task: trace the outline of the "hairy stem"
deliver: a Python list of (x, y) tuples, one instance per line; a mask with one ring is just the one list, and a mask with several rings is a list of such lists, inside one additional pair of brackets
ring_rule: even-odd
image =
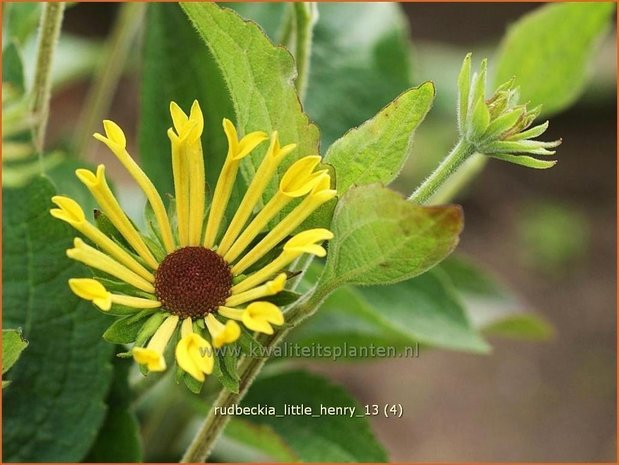
[(293, 46), (292, 40), (294, 39), (295, 31), (295, 19), (294, 4), (288, 4), (283, 22), (279, 35), (278, 43), (282, 45), (291, 50)]
[(98, 123), (109, 109), (115, 92), (125, 67), (126, 61), (141, 25), (145, 9), (145, 3), (122, 3), (118, 15), (107, 43), (105, 52), (99, 65), (85, 102), (79, 121), (79, 126), (75, 134), (73, 146), (76, 154), (85, 154), (93, 140), (92, 133)]
[(467, 160), (460, 167), (445, 183), (441, 185), (429, 199), (429, 203), (436, 204), (442, 204), (450, 202), (456, 195), (469, 185), (473, 178), (481, 173), (489, 158), (479, 153), (475, 153)]
[(273, 353), (273, 349), (284, 339), (288, 332), (306, 318), (313, 314), (328, 294), (323, 292), (317, 293), (314, 288), (295, 308), (296, 312), (289, 314), (288, 325), (262, 341), (265, 348), (264, 352), (268, 356), (260, 358), (245, 357), (241, 359), (238, 369), (240, 380), (238, 394), (223, 389), (213, 404), (208, 414), (182, 458), (181, 463), (187, 463), (204, 462), (211, 452), (216, 441), (223, 431), (230, 417), (219, 413), (219, 411), (229, 406), (237, 404), (241, 401), (258, 374), (268, 359), (269, 354)]
[(303, 102), (309, 76), (313, 29), (317, 19), (317, 8), (315, 2), (299, 2), (293, 4), (296, 22), (296, 42), (295, 57), (298, 75), (295, 83), (300, 100)]
[(426, 203), (439, 188), (469, 157), (475, 153), (474, 146), (463, 139), (461, 139), (447, 156), (436, 169), (410, 196), (409, 200), (422, 204)]
[(53, 58), (61, 28), (65, 4), (64, 2), (52, 2), (43, 4), (38, 40), (38, 45), (34, 77), (31, 111), (37, 121), (33, 130), (33, 143), (40, 157), (42, 156), (49, 110), (49, 105), (51, 93), (51, 75)]
[[(238, 369), (240, 380), (238, 393), (234, 393), (226, 389), (222, 389), (201, 426), (181, 460), (182, 463), (189, 463), (204, 462), (212, 450), (216, 441), (221, 434), (229, 419), (229, 415), (221, 415), (218, 411), (220, 407), (224, 408), (239, 403), (246, 393), (257, 375), (266, 362), (267, 358), (256, 358), (244, 357), (241, 361)], [(285, 336), (288, 332), (289, 328), (285, 328), (272, 335), (265, 345), (267, 353), (273, 349)]]

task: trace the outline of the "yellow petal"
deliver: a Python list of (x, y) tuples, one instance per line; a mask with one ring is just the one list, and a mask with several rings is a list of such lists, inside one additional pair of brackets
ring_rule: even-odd
[[(249, 186), (225, 233), (218, 246), (218, 253), (223, 256), (228, 252), (239, 235), (250, 217), (255, 207), (262, 198), (262, 194), (271, 180), (276, 170), (283, 158), (295, 148), (297, 144), (290, 144), (280, 149), (277, 131), (273, 131), (269, 148)], [(264, 226), (260, 222), (255, 229), (259, 231)], [(268, 223), (269, 220), (268, 215), (263, 215)], [(273, 214), (280, 210), (275, 209)], [(274, 206), (270, 201), (269, 205)]]
[(153, 284), (106, 254), (95, 248), (88, 245), (80, 238), (74, 238), (74, 248), (66, 250), (66, 253), (69, 258), (79, 261), (93, 268), (103, 271), (124, 281), (139, 289), (152, 294), (155, 290)]
[(193, 128), (191, 129), (191, 133), (189, 137), (189, 141), (193, 142), (201, 136), (203, 131), (204, 125), (204, 119), (203, 114), (198, 101), (194, 99), (190, 112), (189, 121), (193, 122)]
[(166, 319), (159, 327), (148, 343), (147, 347), (143, 348), (139, 347), (134, 347), (132, 351), (135, 360), (141, 364), (146, 365), (149, 371), (164, 371), (166, 367), (164, 352), (168, 343), (176, 329), (179, 317), (175, 315), (169, 315)]
[(238, 150), (238, 137), (236, 129), (233, 123), (229, 119), (225, 118), (223, 120), (223, 126), (225, 134), (227, 138), (228, 144), (228, 157), (234, 157)]
[[(232, 268), (232, 272), (237, 275), (242, 273), (268, 253), (281, 241), (290, 234), (321, 205), (334, 197), (338, 193), (334, 190), (330, 189), (330, 176), (324, 173), (319, 176), (317, 183), (314, 187), (309, 195), (300, 203), (283, 219), (259, 242), (240, 259)], [(315, 247), (311, 253), (323, 253)], [(232, 258), (226, 255), (226, 260), (232, 263)], [(228, 254), (232, 254), (230, 250)]]
[(174, 250), (174, 242), (167, 212), (162, 200), (153, 183), (126, 150), (126, 140), (121, 128), (111, 121), (107, 120), (103, 122), (107, 138), (99, 134), (94, 134), (95, 138), (106, 144), (137, 183), (144, 192), (153, 209), (162, 238), (167, 252), (169, 253)]
[(284, 322), (284, 317), (279, 308), (274, 304), (267, 302), (254, 302), (247, 307), (243, 313), (242, 320), (244, 324), (248, 329), (268, 334), (273, 334), (273, 329), (271, 325), (282, 325)]
[(170, 112), (173, 122), (174, 128), (179, 136), (180, 137), (184, 130), (189, 120), (189, 118), (180, 107), (176, 102), (172, 101), (170, 104)]
[(320, 156), (307, 156), (298, 160), (289, 167), (280, 182), (279, 189), (282, 193), (290, 197), (300, 197), (311, 191), (318, 181), (319, 176), (326, 171), (312, 172), (320, 162)]
[(105, 176), (105, 166), (101, 164), (97, 168), (96, 175), (88, 170), (84, 169), (80, 169), (76, 170), (76, 174), (81, 181), (85, 184), (97, 201), (106, 215), (131, 246), (144, 260), (152, 269), (158, 268), (158, 263), (140, 235), (123, 210), (108, 185)]
[(235, 321), (229, 320), (225, 323), (225, 325), (220, 322), (210, 313), (205, 319), (209, 332), (211, 335), (214, 348), (219, 348), (226, 344), (234, 342), (240, 337), (240, 328)]
[(153, 299), (144, 298), (124, 295), (116, 294), (111, 294), (111, 302), (114, 304), (122, 305), (126, 307), (129, 307), (137, 309), (152, 309), (161, 307), (161, 303), (153, 298)]
[(319, 257), (323, 257), (327, 254), (324, 248), (315, 243), (333, 239), (333, 233), (327, 229), (321, 228), (307, 230), (297, 234), (285, 244), (283, 250), (289, 252), (299, 255), (303, 253), (313, 254)]
[(72, 291), (79, 297), (91, 301), (100, 308), (105, 311), (108, 311), (111, 307), (111, 295), (101, 283), (93, 279), (81, 278), (73, 278), (69, 280), (69, 285)]
[(286, 283), (287, 277), (285, 273), (280, 273), (274, 280), (270, 281), (265, 284), (266, 290), (272, 295), (276, 294), (283, 290)]
[(146, 365), (149, 371), (158, 372), (164, 371), (166, 368), (166, 363), (162, 353), (156, 351), (148, 348), (134, 347), (132, 351), (132, 354), (136, 362), (143, 365)]
[(124, 149), (126, 146), (126, 138), (122, 130), (117, 124), (110, 120), (104, 120), (103, 123), (107, 138), (115, 144)]
[(228, 141), (228, 153), (227, 158), (233, 160), (239, 160), (247, 156), (258, 144), (269, 138), (266, 133), (259, 131), (250, 133), (245, 136), (239, 141), (238, 134), (234, 125), (231, 121), (224, 117), (223, 123), (224, 131)]
[(86, 221), (84, 212), (77, 202), (70, 198), (63, 196), (54, 196), (51, 201), (59, 207), (59, 209), (52, 209), (50, 212), (53, 216), (70, 224), (74, 227), (81, 224)]
[(275, 295), (283, 290), (286, 282), (287, 277), (285, 273), (281, 273), (274, 279), (265, 283), (265, 284), (243, 292), (232, 292), (231, 296), (226, 299), (226, 306), (233, 307), (268, 296)]
[(101, 249), (106, 252), (112, 257), (143, 278), (150, 282), (154, 282), (154, 276), (131, 255), (122, 248), (114, 241), (85, 219), (84, 213), (80, 206), (73, 200), (67, 197), (59, 196), (53, 196), (52, 201), (61, 208), (50, 210), (51, 215), (69, 224), (97, 245)]
[(244, 158), (247, 155), (258, 145), (263, 141), (268, 139), (268, 135), (264, 132), (260, 131), (255, 131), (257, 132), (252, 132), (243, 137), (239, 142), (238, 146), (238, 150), (234, 158), (237, 160)]
[(175, 354), (177, 362), (182, 369), (199, 381), (204, 381), (206, 374), (211, 374), (213, 369), (214, 361), (210, 344), (203, 338), (194, 332), (181, 338), (177, 345)]

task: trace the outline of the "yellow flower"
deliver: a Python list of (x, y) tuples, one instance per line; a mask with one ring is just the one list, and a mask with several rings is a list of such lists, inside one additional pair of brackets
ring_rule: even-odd
[[(95, 172), (80, 168), (76, 174), (97, 201), (101, 211), (124, 239), (120, 241), (107, 235), (88, 220), (81, 207), (72, 199), (62, 196), (53, 197), (52, 215), (74, 227), (84, 238), (75, 238), (74, 247), (66, 251), (69, 257), (105, 274), (105, 278), (72, 278), (68, 284), (76, 295), (92, 302), (101, 310), (114, 314), (115, 306), (123, 307), (123, 314), (132, 309), (147, 314), (161, 312), (159, 328), (151, 328), (145, 345), (132, 348), (134, 359), (151, 371), (166, 370), (165, 350), (175, 334), (180, 330), (174, 353), (178, 367), (200, 382), (213, 371), (214, 357), (213, 350), (235, 342), (242, 334), (241, 324), (250, 331), (272, 334), (275, 326), (284, 325), (284, 313), (267, 299), (283, 290), (287, 281), (286, 269), (303, 253), (323, 257), (327, 251), (319, 244), (334, 237), (330, 231), (321, 228), (295, 232), (316, 209), (337, 195), (327, 171), (318, 169), (321, 157), (314, 155), (305, 156), (292, 163), (280, 179), (278, 188), (271, 198), (264, 199), (265, 191), (285, 157), (296, 148), (296, 144), (280, 145), (278, 133), (253, 132), (240, 137), (231, 121), (223, 119), (223, 129), (228, 141), (228, 151), (208, 209), (205, 185), (205, 169), (201, 141), (205, 121), (197, 100), (187, 115), (174, 101), (170, 106), (173, 126), (168, 131), (175, 198), (173, 211), (168, 209), (151, 181), (128, 153), (125, 135), (119, 126), (110, 121), (103, 121), (105, 135), (95, 134), (95, 138), (107, 145), (143, 191), (154, 215), (154, 236), (141, 232), (125, 213), (109, 187), (103, 165), (99, 165)], [(226, 212), (241, 162), (268, 139), (268, 147), (236, 211), (228, 217)], [(273, 221), (287, 206), (289, 212), (273, 227)], [(265, 260), (274, 249), (281, 250), (273, 260)]]

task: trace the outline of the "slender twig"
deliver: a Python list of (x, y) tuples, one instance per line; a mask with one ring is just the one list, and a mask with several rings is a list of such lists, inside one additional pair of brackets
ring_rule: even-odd
[(308, 81), (309, 75), (312, 44), (313, 29), (318, 17), (318, 10), (315, 2), (299, 2), (294, 4), (295, 19), (296, 25), (295, 57), (298, 75), (295, 83), (300, 100), (303, 102)]
[(291, 51), (294, 45), (292, 42), (296, 33), (295, 32), (295, 26), (296, 28), (295, 20), (294, 3), (287, 3), (288, 8), (286, 10), (284, 14), (285, 15), (280, 31), (278, 35), (278, 39), (277, 43), (283, 45)]
[[(221, 415), (218, 410), (240, 402), (248, 390), (257, 375), (266, 362), (267, 358), (259, 358), (243, 357), (239, 365), (238, 372), (240, 378), (238, 394), (226, 389), (222, 389), (201, 426), (181, 460), (181, 463), (189, 463), (204, 462), (211, 452), (216, 441), (223, 431), (229, 419), (229, 415)], [(289, 328), (284, 328), (273, 335), (265, 345), (265, 352), (268, 353), (288, 334)]]
[(430, 198), (438, 189), (475, 151), (474, 146), (463, 139), (461, 139), (447, 156), (436, 169), (413, 193), (408, 199), (420, 204), (427, 203)]
[(326, 288), (320, 289), (314, 288), (304, 296), (300, 302), (295, 306), (295, 310), (287, 322), (287, 326), (280, 329), (276, 333), (262, 341), (265, 357), (257, 358), (245, 356), (241, 359), (238, 369), (240, 379), (238, 394), (233, 392), (223, 389), (213, 404), (208, 414), (185, 453), (181, 461), (183, 463), (189, 463), (204, 462), (212, 450), (217, 440), (223, 431), (229, 419), (229, 415), (221, 415), (219, 412), (229, 406), (237, 404), (242, 400), (249, 388), (275, 348), (295, 326), (315, 312), (329, 292)]
[(75, 133), (73, 148), (78, 156), (86, 153), (93, 140), (92, 133), (98, 123), (109, 109), (114, 95), (126, 64), (127, 59), (141, 25), (146, 5), (145, 3), (122, 3), (116, 20), (106, 46), (105, 52), (101, 60), (82, 110), (77, 129)]
[(49, 110), (49, 105), (51, 90), (51, 77), (53, 58), (61, 28), (65, 5), (64, 2), (51, 2), (43, 4), (38, 40), (38, 45), (33, 87), (31, 111), (37, 120), (33, 130), (33, 145), (41, 158), (42, 156)]
[(475, 153), (467, 160), (461, 166), (446, 182), (439, 187), (429, 199), (428, 203), (435, 204), (442, 204), (450, 202), (455, 196), (468, 186), (473, 179), (480, 174), (488, 161), (488, 157), (478, 153)]

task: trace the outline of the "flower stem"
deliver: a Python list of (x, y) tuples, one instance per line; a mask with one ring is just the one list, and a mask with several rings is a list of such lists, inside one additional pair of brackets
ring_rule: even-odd
[(79, 126), (75, 134), (73, 146), (76, 154), (85, 154), (92, 139), (92, 133), (97, 123), (102, 119), (102, 115), (108, 111), (123, 71), (130, 51), (139, 30), (144, 15), (145, 3), (122, 3), (118, 15), (107, 43), (105, 51), (86, 99), (79, 121)]
[(295, 33), (295, 19), (294, 6), (293, 4), (289, 4), (285, 12), (285, 15), (281, 29), (279, 33), (279, 37), (277, 43), (281, 44), (290, 50), (293, 45), (292, 41)]
[(296, 24), (296, 44), (295, 57), (298, 75), (295, 83), (300, 100), (303, 102), (305, 95), (309, 74), (312, 43), (313, 28), (317, 18), (317, 8), (315, 2), (294, 2), (293, 7), (295, 12)]
[(223, 431), (230, 417), (219, 413), (220, 407), (224, 409), (229, 406), (237, 404), (241, 401), (258, 374), (267, 361), (274, 348), (285, 338), (289, 331), (310, 315), (314, 313), (327, 295), (323, 293), (317, 294), (313, 288), (304, 299), (295, 306), (296, 311), (287, 322), (287, 326), (280, 329), (263, 341), (265, 357), (260, 358), (246, 357), (242, 358), (238, 368), (238, 372), (240, 380), (238, 393), (234, 393), (226, 389), (222, 389), (181, 460), (182, 463), (189, 463), (204, 462), (212, 450), (216, 441)]
[(51, 93), (51, 77), (53, 56), (60, 32), (65, 6), (64, 2), (43, 3), (43, 8), (39, 32), (38, 45), (34, 78), (31, 110), (36, 119), (36, 123), (33, 130), (33, 145), (41, 158), (42, 156), (49, 110), (49, 105)]
[[(204, 462), (212, 450), (213, 446), (228, 422), (230, 416), (219, 414), (217, 407), (226, 407), (239, 403), (246, 393), (257, 375), (266, 362), (268, 357), (259, 358), (243, 357), (238, 368), (240, 380), (238, 394), (226, 389), (222, 389), (197, 433), (182, 458), (180, 463), (189, 463)], [(265, 347), (267, 354), (285, 337), (290, 328), (284, 328), (270, 337)]]
[(452, 150), (436, 169), (410, 196), (409, 200), (422, 204), (427, 203), (430, 198), (449, 177), (472, 155), (476, 152), (473, 145), (461, 138)]
[(471, 157), (467, 159), (455, 173), (443, 184), (436, 190), (428, 201), (434, 204), (443, 204), (449, 202), (461, 191), (470, 184), (471, 180), (480, 174), (488, 161), (489, 158), (479, 153), (474, 153)]

